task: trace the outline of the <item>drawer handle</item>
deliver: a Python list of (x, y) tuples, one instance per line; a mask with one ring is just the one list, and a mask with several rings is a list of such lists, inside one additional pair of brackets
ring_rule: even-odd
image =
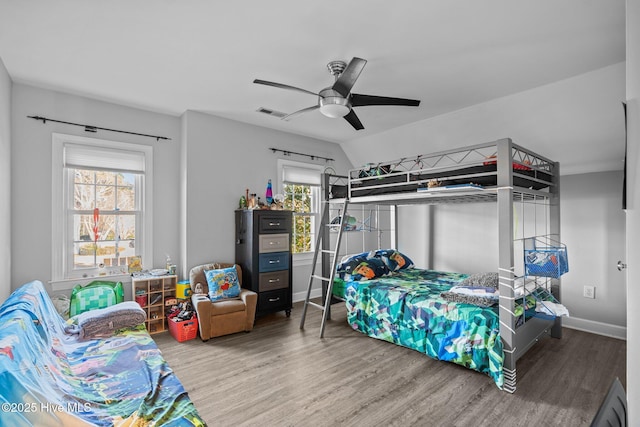
[(270, 221), (269, 226), (280, 226), (280, 222), (271, 222)]
[(280, 260), (269, 260), (270, 265), (271, 264), (280, 263)]
[(279, 282), (280, 281), (279, 277), (278, 279), (269, 279), (269, 283)]
[(280, 297), (276, 297), (278, 298), (269, 298), (268, 301), (271, 302), (276, 302), (280, 300)]

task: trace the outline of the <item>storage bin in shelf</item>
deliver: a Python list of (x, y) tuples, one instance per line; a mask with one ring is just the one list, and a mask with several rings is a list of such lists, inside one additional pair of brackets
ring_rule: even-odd
[[(535, 299), (537, 303), (544, 305), (548, 302), (558, 303), (558, 301), (547, 289), (541, 288), (536, 288), (531, 294)], [(542, 312), (536, 310), (533, 316), (535, 317), (547, 320), (553, 320), (557, 317), (555, 315)], [(554, 312), (548, 309), (548, 306), (546, 306), (549, 312)]]
[(553, 242), (550, 244), (541, 244), (536, 237), (533, 241), (533, 248), (524, 248), (524, 255), (525, 273), (529, 276), (537, 276), (553, 278), (558, 278), (569, 271), (567, 251), (566, 245), (561, 243)]

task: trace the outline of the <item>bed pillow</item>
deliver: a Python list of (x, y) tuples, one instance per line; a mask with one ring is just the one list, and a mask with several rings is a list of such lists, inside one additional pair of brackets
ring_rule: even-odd
[(337, 268), (337, 272), (340, 278), (346, 281), (354, 281), (367, 280), (383, 276), (389, 273), (389, 270), (386, 266), (383, 261), (378, 258), (372, 257), (371, 258), (370, 253), (362, 253), (344, 258)]
[(412, 260), (404, 254), (396, 250), (390, 249), (381, 249), (374, 252), (374, 257), (381, 259), (386, 266), (391, 272), (412, 268), (414, 267)]
[(349, 272), (345, 274), (345, 281), (353, 281), (368, 280), (381, 277), (389, 273), (389, 271), (385, 265), (380, 259), (375, 258), (371, 258), (359, 262), (352, 266)]
[(492, 272), (486, 272), (482, 273), (478, 273), (472, 274), (458, 284), (458, 286), (485, 287), (491, 287), (497, 289), (499, 288), (499, 278), (498, 273)]
[(225, 299), (230, 299), (239, 297), (240, 291), (241, 289), (235, 266), (221, 269), (206, 270), (204, 273), (207, 280), (209, 292), (209, 298), (213, 302)]
[(338, 265), (339, 268), (341, 265), (349, 263), (354, 260), (358, 259), (363, 260), (368, 258), (369, 256), (369, 252), (361, 252), (363, 253), (354, 254), (350, 254), (343, 256), (343, 257)]
[(345, 255), (341, 260), (336, 267), (336, 271), (340, 277), (340, 278), (344, 279), (344, 273), (350, 273), (353, 268), (363, 261), (366, 261), (369, 253), (365, 252), (364, 253)]

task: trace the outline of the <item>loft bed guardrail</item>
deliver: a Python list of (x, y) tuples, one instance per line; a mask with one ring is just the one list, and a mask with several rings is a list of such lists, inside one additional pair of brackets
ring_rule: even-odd
[[(408, 193), (425, 190), (445, 189), (457, 193), (475, 190), (475, 198), (484, 190), (489, 195), (496, 192), (498, 188), (498, 161), (504, 160), (506, 165), (513, 165), (509, 172), (500, 174), (508, 178), (508, 185), (514, 187), (518, 193), (539, 195), (539, 191), (548, 192), (550, 187), (556, 186), (557, 165), (550, 160), (510, 142), (510, 154), (498, 156), (498, 147), (505, 144), (497, 141), (434, 154), (413, 156), (389, 162), (371, 163), (349, 171), (347, 196), (352, 204), (358, 201), (360, 197)], [(433, 197), (433, 193), (429, 192), (415, 198)], [(410, 197), (399, 197), (405, 203), (409, 203)], [(439, 196), (444, 198), (442, 202), (451, 201), (443, 194)], [(456, 186), (461, 187), (466, 185), (467, 188), (453, 188)], [(470, 184), (474, 184), (476, 188), (471, 188)], [(488, 196), (489, 201), (493, 198)]]

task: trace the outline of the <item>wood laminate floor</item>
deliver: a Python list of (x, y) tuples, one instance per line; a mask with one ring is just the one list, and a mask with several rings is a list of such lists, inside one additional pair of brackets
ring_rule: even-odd
[(254, 331), (211, 339), (205, 343), (198, 338), (178, 344), (167, 332), (153, 336), (165, 357), (183, 384), (199, 412), (209, 426), (369, 426), (373, 425), (422, 426), (588, 426), (615, 376), (626, 382), (626, 341), (563, 328), (563, 339), (544, 338), (517, 362), (517, 390), (513, 395), (499, 390), (490, 377), (450, 363), (434, 360), (418, 352), (368, 337), (351, 329), (346, 322), (346, 313), (342, 303), (332, 306), (332, 320), (326, 325), (324, 339), (319, 338), (321, 311), (309, 306), (304, 330), (299, 329), (302, 305), (297, 302), (290, 318), (278, 313), (257, 319)]

